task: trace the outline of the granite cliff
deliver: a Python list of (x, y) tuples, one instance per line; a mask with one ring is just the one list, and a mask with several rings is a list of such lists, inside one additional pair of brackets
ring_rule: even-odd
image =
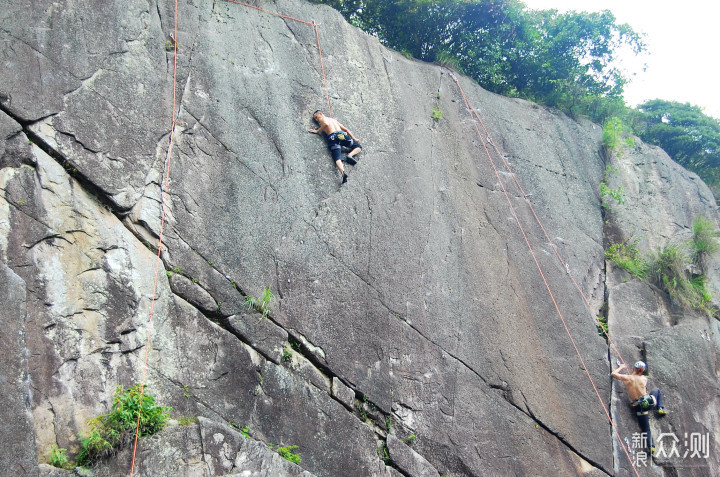
[[(0, 322), (2, 326), (0, 465), (7, 475), (71, 475), (47, 465), (47, 452), (56, 445), (74, 455), (88, 419), (108, 411), (115, 388), (145, 381), (160, 404), (173, 407), (172, 418), (199, 417), (189, 425), (172, 424), (158, 435), (139, 441), (136, 476), (216, 475), (419, 476), (430, 475), (636, 475), (620, 443), (639, 430), (623, 389), (607, 377), (618, 357), (597, 331), (595, 316), (607, 313), (611, 339), (627, 361), (647, 360), (653, 385), (663, 389), (670, 416), (652, 422), (654, 432), (675, 435), (681, 453), (693, 434), (709, 440), (699, 456), (660, 456), (636, 468), (640, 475), (716, 475), (720, 472), (718, 356), (718, 321), (675, 304), (662, 291), (605, 262), (604, 249), (612, 243), (635, 237), (643, 254), (687, 240), (697, 216), (720, 223), (713, 196), (702, 180), (673, 163), (663, 151), (637, 141), (619, 153), (602, 150), (602, 127), (525, 101), (494, 95), (443, 68), (406, 58), (348, 24), (335, 10), (299, 0), (254, 1), (253, 5), (317, 23), (317, 28), (227, 1), (180, 0), (175, 39), (173, 2), (151, 0), (31, 2), (0, 7)], [(323, 140), (309, 133), (312, 110), (327, 108), (323, 68), (334, 113), (366, 146), (342, 187)], [(599, 188), (607, 166), (616, 169), (612, 187), (625, 187), (625, 204), (603, 209)], [(129, 475), (131, 454), (127, 449), (94, 470), (97, 475)], [(259, 297), (267, 287), (274, 293), (267, 316), (247, 308), (246, 296)], [(290, 464), (270, 449), (270, 445), (299, 445), (300, 465)], [(711, 290), (720, 291), (717, 259), (708, 263)], [(177, 97), (177, 120), (168, 161), (173, 95)], [(489, 131), (469, 115), (460, 88)], [(500, 168), (505, 158), (513, 172), (494, 170), (485, 147)], [(178, 42), (177, 81), (173, 82), (174, 42)], [(155, 256), (163, 226), (160, 273)], [(603, 403), (616, 424), (610, 427)]]

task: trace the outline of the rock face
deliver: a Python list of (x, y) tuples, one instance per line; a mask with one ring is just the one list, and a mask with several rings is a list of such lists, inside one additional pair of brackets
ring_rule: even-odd
[[(638, 430), (624, 391), (607, 378), (618, 356), (596, 332), (595, 315), (607, 307), (612, 340), (627, 361), (647, 359), (653, 382), (663, 389), (671, 415), (653, 422), (653, 432), (706, 438), (701, 457), (658, 456), (646, 469), (655, 475), (712, 475), (720, 472), (717, 321), (681, 309), (658, 290), (605, 264), (604, 246), (637, 235), (644, 253), (686, 237), (700, 214), (718, 223), (714, 199), (705, 185), (658, 150), (639, 143), (620, 156), (602, 153), (600, 127), (523, 101), (490, 94), (462, 77), (458, 81), (483, 124), (471, 119), (454, 75), (439, 67), (407, 59), (344, 22), (335, 10), (298, 0), (259, 2), (261, 8), (316, 22), (324, 56), (321, 67), (315, 27), (230, 2), (179, 2), (179, 33), (173, 38), (173, 2), (133, 1), (112, 6), (89, 1), (0, 8), (0, 61), (0, 247), (3, 407), (1, 466), (17, 475), (63, 474), (44, 465), (54, 444), (75, 455), (89, 419), (109, 410), (115, 388), (146, 380), (151, 393), (178, 418), (199, 416), (196, 425), (172, 427), (141, 443), (136, 475), (635, 475), (621, 442)], [(311, 112), (326, 105), (321, 69), (325, 68), (333, 113), (359, 137), (365, 148), (343, 187), (322, 138), (308, 134)], [(626, 203), (604, 217), (599, 188), (607, 164), (619, 170), (613, 180), (626, 187)], [(130, 456), (127, 449), (95, 470), (97, 475), (129, 474)], [(269, 287), (274, 295), (266, 315), (248, 309), (245, 296), (259, 297)], [(300, 466), (281, 460), (269, 445), (299, 446)], [(171, 160), (167, 156), (173, 88), (177, 94), (177, 118)], [(178, 82), (173, 86), (173, 43), (178, 44)], [(718, 291), (718, 264), (710, 261), (711, 288)], [(160, 267), (155, 259), (164, 216)], [(161, 187), (166, 167), (170, 172), (169, 189)], [(614, 418), (612, 431), (603, 405)]]

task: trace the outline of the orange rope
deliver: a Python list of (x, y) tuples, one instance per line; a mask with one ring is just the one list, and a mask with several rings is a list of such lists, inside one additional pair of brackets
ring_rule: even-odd
[[(506, 169), (512, 178), (521, 194), (525, 199), (537, 223), (540, 227), (558, 259), (567, 272), (570, 278), (583, 300), (589, 312), (594, 316), (590, 303), (570, 271), (569, 265), (565, 262), (551, 239), (542, 222), (536, 212), (526, 193), (518, 180), (516, 175), (494, 141), (490, 141), (498, 157), (500, 157)], [(626, 364), (620, 352), (604, 327), (600, 326), (610, 345), (616, 353), (623, 364)], [(475, 116), (483, 128), (485, 134), (489, 137), (491, 136), (487, 128), (477, 112), (474, 109), (471, 113)], [(600, 324), (600, 320), (595, 316), (595, 320)]]
[(315, 30), (320, 59), (323, 79), (329, 111), (329, 116), (332, 117), (332, 110), (330, 102), (329, 91), (327, 84), (323, 58), (318, 29), (318, 25), (313, 22), (313, 25)]
[[(639, 477), (639, 473), (632, 460), (615, 425), (594, 381), (588, 369), (576, 343), (569, 329), (540, 264), (514, 207), (490, 152), (475, 121), (473, 124), (486, 152), (489, 161), (493, 169), (506, 198), (512, 214), (516, 221), (547, 290), (565, 330), (588, 378), (614, 431), (637, 477)], [(479, 116), (470, 105), (465, 93), (456, 77), (452, 75), (453, 79), (457, 85), (462, 96), (470, 116), (479, 118)]]
[(255, 6), (234, 0), (225, 0), (228, 2), (233, 3), (264, 12), (273, 15), (291, 20), (298, 22), (303, 23), (310, 26), (314, 26), (314, 23), (306, 21), (289, 16), (275, 12), (271, 11)]
[(314, 28), (315, 32), (320, 60), (323, 82), (328, 105), (329, 116), (332, 117), (332, 110), (324, 64), (322, 51), (319, 34), (319, 25), (312, 21), (312, 22), (303, 20), (279, 13), (268, 10), (235, 0), (225, 0), (228, 2), (254, 9), (268, 14), (305, 24)]
[[(177, 59), (178, 33), (178, 2), (175, 0), (174, 29), (174, 38), (173, 97), (172, 108), (171, 127), (165, 172), (161, 208), (161, 220), (156, 261), (156, 265), (151, 306), (149, 316), (148, 329), (144, 362), (143, 377), (140, 390), (140, 404), (143, 400), (145, 385), (147, 377), (148, 362), (151, 342), (152, 321), (154, 314), (157, 291), (159, 280), (159, 275), (163, 245), (163, 240), (166, 217), (167, 200), (170, 181), (170, 169), (176, 121)], [(141, 404), (138, 410), (138, 415), (134, 439), (131, 466), (130, 477), (134, 475), (137, 447), (140, 429), (142, 406)]]

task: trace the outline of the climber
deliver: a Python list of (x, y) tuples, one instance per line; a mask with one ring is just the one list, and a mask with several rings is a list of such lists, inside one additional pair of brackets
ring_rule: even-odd
[(313, 118), (319, 126), (317, 129), (310, 129), (309, 132), (315, 134), (322, 132), (326, 134), (329, 148), (333, 159), (338, 169), (342, 175), (342, 183), (347, 183), (347, 176), (344, 169), (342, 155), (342, 147), (350, 149), (345, 159), (348, 164), (354, 165), (358, 162), (353, 158), (363, 149), (357, 139), (348, 129), (335, 119), (324, 115), (322, 111), (318, 110), (313, 113)]
[(635, 412), (642, 431), (647, 438), (647, 443), (652, 454), (655, 450), (654, 445), (649, 424), (649, 410), (657, 410), (658, 416), (665, 416), (667, 412), (664, 408), (663, 402), (659, 388), (647, 393), (647, 385), (648, 377), (643, 375), (647, 367), (645, 362), (641, 361), (637, 361), (634, 365), (632, 374), (620, 374), (620, 371), (627, 368), (625, 364), (621, 365), (611, 373), (612, 377), (621, 381), (624, 383), (631, 401), (631, 410)]

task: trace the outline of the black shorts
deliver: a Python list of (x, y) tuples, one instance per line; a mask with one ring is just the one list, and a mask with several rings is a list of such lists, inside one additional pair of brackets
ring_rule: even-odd
[(353, 149), (358, 148), (362, 149), (362, 146), (356, 141), (352, 139), (349, 134), (348, 134), (341, 131), (330, 134), (327, 138), (329, 147), (333, 160), (337, 161), (342, 159), (342, 148), (344, 147), (352, 150)]

